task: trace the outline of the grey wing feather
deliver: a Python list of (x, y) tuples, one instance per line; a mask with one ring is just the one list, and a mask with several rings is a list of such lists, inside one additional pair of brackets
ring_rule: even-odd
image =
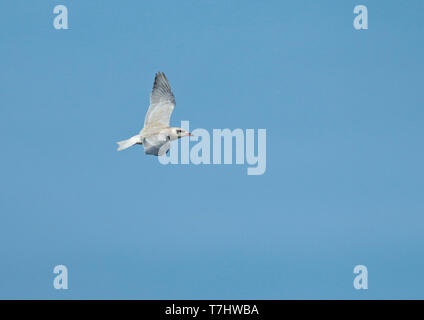
[(169, 126), (170, 120), (171, 115), (175, 106), (175, 98), (173, 94), (169, 83), (164, 73), (160, 72), (156, 74), (154, 83), (150, 98), (150, 105), (147, 114), (146, 114), (144, 126)]
[(159, 135), (155, 136), (153, 136), (146, 138), (143, 139), (143, 144), (145, 153), (148, 154), (152, 155), (161, 156), (163, 155), (169, 150), (170, 146), (170, 140), (168, 136), (164, 137)]

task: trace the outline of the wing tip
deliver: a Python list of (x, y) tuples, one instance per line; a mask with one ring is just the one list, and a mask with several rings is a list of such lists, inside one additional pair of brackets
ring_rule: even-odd
[(165, 73), (160, 71), (158, 71), (157, 73), (156, 71), (155, 78), (156, 79), (162, 77), (166, 79), (167, 79)]
[(166, 91), (169, 91), (172, 95), (172, 90), (168, 80), (164, 72), (157, 72), (155, 76), (154, 82), (153, 86), (152, 91), (160, 87), (164, 87)]

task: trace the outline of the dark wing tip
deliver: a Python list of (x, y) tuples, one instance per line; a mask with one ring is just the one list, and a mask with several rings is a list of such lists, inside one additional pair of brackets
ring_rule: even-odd
[(153, 87), (151, 94), (151, 100), (150, 98), (151, 103), (155, 103), (161, 101), (161, 100), (166, 101), (170, 101), (175, 104), (175, 99), (171, 89), (171, 87), (168, 80), (163, 72), (157, 72), (155, 76)]
[(155, 78), (161, 77), (165, 77), (166, 78), (165, 74), (162, 72), (158, 72), (155, 74)]
[[(162, 72), (158, 72), (155, 74), (155, 78), (153, 88), (157, 87), (159, 85), (159, 81), (169, 85), (168, 83), (169, 83), (164, 73)], [(161, 80), (163, 79), (164, 81)]]

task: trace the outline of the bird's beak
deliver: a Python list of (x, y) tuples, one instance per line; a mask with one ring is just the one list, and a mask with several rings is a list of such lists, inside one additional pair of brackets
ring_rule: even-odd
[(195, 136), (191, 133), (188, 133), (188, 136)]

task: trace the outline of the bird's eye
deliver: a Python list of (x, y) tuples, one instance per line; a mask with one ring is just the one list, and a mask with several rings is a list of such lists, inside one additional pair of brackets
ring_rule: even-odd
[(177, 134), (179, 134), (183, 131), (178, 129), (176, 130)]

